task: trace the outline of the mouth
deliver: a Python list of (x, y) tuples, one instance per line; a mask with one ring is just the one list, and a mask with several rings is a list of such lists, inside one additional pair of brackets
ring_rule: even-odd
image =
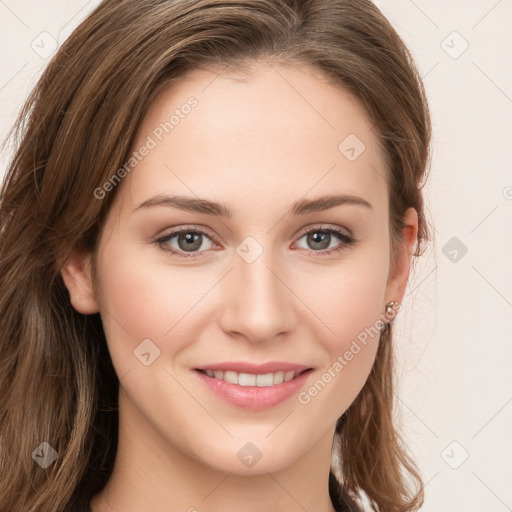
[(290, 381), (307, 372), (312, 371), (312, 368), (309, 368), (301, 370), (294, 370), (286, 371), (282, 370), (275, 372), (263, 373), (257, 374), (251, 373), (239, 372), (232, 370), (223, 371), (221, 370), (207, 370), (199, 369), (196, 370), (210, 378), (224, 381), (228, 383), (238, 385), (244, 387), (269, 387), (278, 385)]
[(244, 362), (234, 363), (227, 362), (203, 366), (194, 369), (194, 373), (210, 392), (234, 406), (243, 409), (251, 411), (262, 411), (278, 405), (290, 399), (300, 391), (307, 383), (315, 368), (288, 363), (267, 363), (259, 365)]

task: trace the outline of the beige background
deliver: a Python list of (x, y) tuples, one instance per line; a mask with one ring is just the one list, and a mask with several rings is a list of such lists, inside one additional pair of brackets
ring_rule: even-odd
[[(512, 437), (512, 390), (510, 374), (512, 347), (509, 323), (512, 319), (512, 143), (512, 0), (473, 1), (381, 0), (377, 3), (411, 48), (421, 70), (431, 101), (434, 126), (434, 153), (426, 201), (435, 229), (435, 243), (418, 263), (410, 284), (404, 310), (397, 320), (400, 380), (397, 398), (405, 435), (419, 464), (426, 483), (425, 512), (503, 512), (512, 508)], [(0, 138), (4, 138), (20, 106), (56, 47), (99, 2), (79, 0), (0, 0)], [(5, 171), (9, 154), (5, 151), (0, 158), (1, 174)]]

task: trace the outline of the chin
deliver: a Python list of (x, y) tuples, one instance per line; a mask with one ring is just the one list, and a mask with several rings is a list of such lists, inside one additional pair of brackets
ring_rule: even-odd
[(231, 444), (224, 444), (221, 446), (207, 448), (208, 453), (206, 457), (204, 452), (197, 457), (198, 461), (220, 472), (224, 472), (242, 476), (257, 475), (262, 475), (279, 471), (292, 464), (297, 454), (296, 450), (292, 453), (283, 451), (279, 452), (269, 442), (263, 439), (260, 441), (240, 441), (232, 440)]

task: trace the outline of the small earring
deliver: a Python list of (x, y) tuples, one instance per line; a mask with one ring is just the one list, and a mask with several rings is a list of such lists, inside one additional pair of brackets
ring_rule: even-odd
[[(385, 306), (386, 310), (385, 314), (386, 316), (393, 315), (393, 319), (392, 317), (386, 324), (391, 324), (394, 320), (394, 315), (395, 317), (400, 308), (400, 303), (395, 301), (390, 301)], [(396, 312), (393, 310), (397, 309), (397, 311)]]
[(396, 303), (395, 301), (391, 301), (386, 304), (386, 313), (387, 315), (391, 314), (392, 310)]

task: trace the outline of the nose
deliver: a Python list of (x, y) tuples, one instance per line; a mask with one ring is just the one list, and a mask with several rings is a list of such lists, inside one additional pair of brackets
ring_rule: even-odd
[(273, 342), (279, 335), (284, 335), (292, 331), (295, 325), (296, 319), (294, 312), (294, 293), (290, 290), (283, 268), (272, 258), (271, 251), (265, 251), (254, 261), (249, 263), (236, 255), (234, 262), (234, 267), (223, 281), (222, 298), (222, 311), (220, 317), (221, 328), (229, 335), (244, 338), (253, 343), (258, 344)]

